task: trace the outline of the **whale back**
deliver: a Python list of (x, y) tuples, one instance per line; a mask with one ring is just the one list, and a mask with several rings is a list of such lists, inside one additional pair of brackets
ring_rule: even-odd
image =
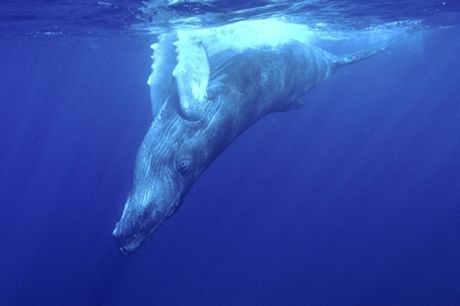
[[(152, 111), (156, 117), (168, 99), (173, 97), (175, 101), (167, 106), (173, 105), (183, 118), (192, 121), (197, 121), (201, 119), (204, 112), (212, 102), (208, 97), (208, 89), (222, 78), (226, 69), (233, 64), (233, 59), (239, 55), (251, 50), (267, 50), (272, 52), (275, 59), (278, 50), (289, 45), (304, 46), (307, 50), (306, 55), (309, 62), (305, 71), (305, 93), (318, 82), (331, 76), (335, 70), (341, 67), (352, 64), (379, 53), (389, 46), (393, 37), (387, 33), (382, 38), (373, 31), (369, 31), (359, 35), (379, 42), (360, 48), (355, 52), (350, 52), (343, 55), (337, 55), (332, 52), (321, 47), (320, 41), (325, 39), (321, 33), (314, 31), (306, 25), (285, 22), (277, 19), (242, 21), (227, 25), (210, 28), (192, 29), (185, 29), (160, 35), (157, 43), (152, 44), (153, 54), (152, 72), (148, 81), (151, 89)], [(328, 36), (326, 40), (332, 40)]]
[[(148, 79), (151, 95), (151, 102), (153, 117), (157, 116), (173, 93), (177, 93), (179, 102), (174, 104), (183, 117), (191, 121), (199, 120), (208, 103), (207, 92), (209, 81), (219, 75), (227, 67), (231, 64), (231, 59), (249, 49), (266, 48), (275, 48), (289, 41), (295, 40), (305, 43), (311, 38), (311, 32), (307, 26), (283, 22), (275, 19), (243, 21), (228, 25), (217, 27), (192, 30), (183, 30), (159, 35), (158, 42), (152, 44), (153, 56), (152, 72)], [(266, 31), (267, 27), (273, 31)]]

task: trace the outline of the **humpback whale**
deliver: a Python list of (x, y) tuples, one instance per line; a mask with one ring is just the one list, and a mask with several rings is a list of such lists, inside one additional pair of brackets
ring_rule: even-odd
[(132, 189), (128, 196), (122, 215), (113, 232), (123, 254), (131, 253), (144, 241), (169, 217), (176, 211), (195, 182), (206, 169), (232, 141), (260, 118), (272, 112), (282, 112), (301, 107), (304, 103), (301, 97), (318, 83), (329, 78), (340, 67), (354, 63), (384, 50), (389, 42), (344, 56), (337, 56), (315, 44), (315, 32), (305, 25), (287, 22), (277, 19), (248, 20), (210, 28), (192, 29), (183, 29), (159, 35), (158, 42), (152, 45), (153, 53), (152, 72), (148, 81), (151, 91), (153, 121), (138, 151)]

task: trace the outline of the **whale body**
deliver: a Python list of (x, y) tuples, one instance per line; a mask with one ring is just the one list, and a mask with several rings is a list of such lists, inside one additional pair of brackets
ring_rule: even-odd
[(382, 45), (346, 56), (336, 56), (315, 45), (315, 33), (305, 25), (285, 22), (277, 19), (243, 21), (213, 28), (181, 30), (160, 35), (157, 43), (152, 45), (153, 53), (152, 73), (148, 81), (151, 91), (153, 121), (138, 151), (132, 188), (125, 205), (122, 215), (113, 232), (123, 254), (132, 252), (157, 229), (159, 225), (176, 211), (195, 182), (203, 172), (233, 140), (259, 119), (269, 113), (286, 111), (301, 107), (303, 103), (301, 97), (318, 83), (329, 78), (339, 67), (353, 63), (377, 53), (387, 47)]

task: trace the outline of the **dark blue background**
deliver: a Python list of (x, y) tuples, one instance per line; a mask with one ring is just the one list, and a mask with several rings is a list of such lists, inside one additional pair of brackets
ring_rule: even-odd
[(177, 214), (162, 226), (153, 237), (132, 256), (121, 257), (110, 233), (120, 214), (130, 186), (136, 150), (151, 120), (147, 79), (150, 69), (150, 38), (76, 39), (69, 41), (2, 41), (0, 48), (1, 67), (0, 94), (0, 305), (460, 305), (460, 52), (460, 30), (434, 30), (410, 40), (400, 41), (383, 54), (341, 70), (331, 80), (321, 84), (305, 97), (306, 105), (302, 110), (268, 116), (248, 130), (201, 177)]

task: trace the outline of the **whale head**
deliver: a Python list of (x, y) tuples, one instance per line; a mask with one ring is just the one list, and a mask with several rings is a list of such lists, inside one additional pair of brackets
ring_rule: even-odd
[(177, 124), (166, 123), (152, 127), (144, 140), (137, 157), (133, 189), (127, 198), (121, 219), (117, 224), (113, 233), (118, 242), (122, 254), (128, 254), (137, 249), (143, 241), (149, 238), (160, 224), (175, 212), (196, 179), (206, 166), (205, 158), (201, 142), (198, 137), (191, 139), (184, 135), (188, 135), (180, 125), (188, 123), (176, 117)]
[(209, 144), (208, 134), (213, 125), (209, 122), (214, 119), (205, 116), (198, 120), (191, 120), (183, 115), (176, 107), (178, 102), (171, 98), (153, 122), (140, 147), (137, 156), (132, 190), (128, 196), (121, 218), (114, 229), (113, 234), (118, 242), (121, 253), (128, 254), (135, 250), (170, 216), (175, 212), (194, 183), (215, 157), (215, 151), (219, 149), (219, 143)]

